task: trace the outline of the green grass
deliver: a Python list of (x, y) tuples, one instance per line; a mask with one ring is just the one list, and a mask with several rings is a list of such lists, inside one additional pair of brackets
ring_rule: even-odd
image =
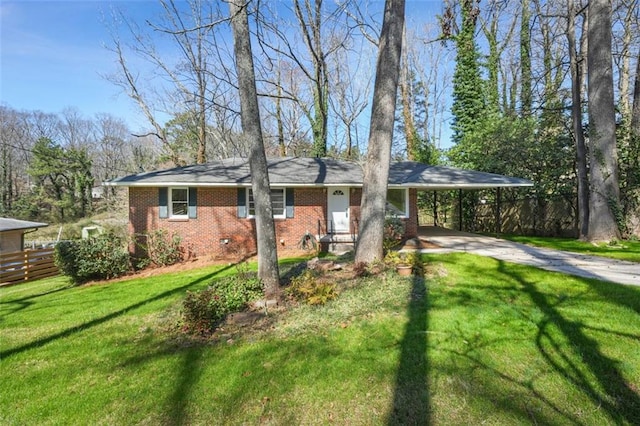
[(511, 235), (500, 235), (501, 238), (534, 246), (579, 253), (583, 254), (599, 256), (635, 262), (640, 262), (640, 241), (616, 241), (609, 244), (605, 243), (598, 244), (567, 238), (545, 237), (519, 236)]
[(0, 289), (0, 384), (0, 423), (8, 425), (37, 424), (463, 424), (635, 424), (640, 418), (640, 289), (558, 274), (466, 254), (430, 255), (427, 279), (400, 278), (392, 273), (362, 280), (356, 285), (340, 278), (342, 294), (324, 307), (305, 306), (270, 315), (271, 323), (265, 330), (222, 336), (213, 342), (184, 339), (171, 332), (185, 291), (204, 287), (211, 280), (235, 269), (209, 268), (180, 273), (84, 287), (69, 287), (63, 277)]

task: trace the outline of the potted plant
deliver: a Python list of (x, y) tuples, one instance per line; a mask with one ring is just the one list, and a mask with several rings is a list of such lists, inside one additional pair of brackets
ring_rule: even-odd
[(413, 271), (413, 265), (412, 265), (408, 263), (400, 263), (396, 266), (396, 270), (399, 276), (408, 276), (412, 275)]
[(390, 251), (385, 258), (387, 264), (393, 266), (399, 275), (404, 276), (408, 276), (412, 274), (417, 271), (421, 263), (418, 253), (414, 252), (406, 252)]

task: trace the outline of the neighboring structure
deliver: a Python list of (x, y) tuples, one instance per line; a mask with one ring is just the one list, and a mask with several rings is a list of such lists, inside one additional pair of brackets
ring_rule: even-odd
[[(104, 185), (129, 187), (129, 232), (139, 236), (160, 229), (179, 235), (184, 245), (196, 256), (207, 255), (219, 256), (240, 255), (256, 252), (254, 213), (255, 209), (251, 189), (251, 177), (247, 158), (231, 158), (214, 162), (132, 175), (109, 181)], [(280, 249), (295, 249), (302, 238), (311, 234), (320, 242), (353, 241), (357, 239), (363, 171), (358, 163), (334, 159), (320, 158), (283, 157), (268, 159), (268, 166), (276, 233)], [(532, 186), (532, 182), (522, 179), (439, 166), (429, 166), (414, 162), (394, 162), (390, 167), (388, 198), (389, 212), (405, 221), (407, 238), (417, 236), (417, 192), (422, 191)], [(137, 246), (136, 255), (144, 255)]]
[(93, 200), (96, 201), (101, 200), (104, 196), (104, 187), (102, 186), (94, 186), (91, 191), (92, 197)]
[(44, 223), (26, 221), (8, 218), (0, 218), (0, 254), (22, 251), (24, 246), (24, 234), (42, 227), (48, 226), (48, 224)]

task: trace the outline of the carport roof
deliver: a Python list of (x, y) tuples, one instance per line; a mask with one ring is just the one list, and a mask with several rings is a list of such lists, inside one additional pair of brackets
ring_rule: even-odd
[[(424, 190), (473, 189), (533, 186), (532, 182), (524, 179), (442, 166), (430, 166), (415, 162), (403, 161), (390, 163), (389, 186), (416, 188)], [(104, 185), (113, 186), (136, 186), (149, 187), (172, 186), (249, 186), (251, 182), (251, 175), (247, 158), (229, 158), (198, 165), (193, 165), (131, 175), (108, 181)], [(363, 167), (357, 162), (326, 158), (282, 157), (268, 159), (269, 180), (272, 186), (302, 187), (307, 186), (349, 186), (354, 187), (363, 186)]]
[(26, 229), (37, 228), (48, 226), (48, 224), (44, 223), (27, 221), (9, 218), (0, 218), (0, 232)]
[(420, 189), (429, 190), (472, 189), (484, 189), (500, 187), (524, 187), (533, 186), (533, 182), (521, 178), (444, 166), (432, 166), (415, 162), (405, 161), (392, 163), (390, 170), (389, 185), (396, 185), (407, 186)]

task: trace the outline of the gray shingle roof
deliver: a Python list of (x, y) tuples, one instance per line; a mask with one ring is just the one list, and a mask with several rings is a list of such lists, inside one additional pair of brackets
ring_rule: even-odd
[(47, 226), (49, 225), (45, 223), (27, 221), (15, 219), (7, 218), (0, 218), (0, 232), (24, 229), (39, 228)]
[[(164, 186), (249, 186), (251, 182), (251, 175), (247, 158), (230, 158), (199, 165), (193, 165), (132, 175), (114, 179), (104, 184), (111, 186), (145, 186), (149, 187)], [(499, 175), (440, 166), (428, 166), (420, 163), (404, 161), (392, 163), (390, 167), (389, 186), (413, 187), (427, 190), (444, 189), (452, 189), (532, 186), (531, 182), (527, 180)], [(354, 162), (335, 159), (323, 158), (284, 157), (268, 159), (268, 166), (270, 183), (274, 186), (362, 186), (363, 172), (361, 165)]]
[(415, 162), (406, 161), (391, 163), (390, 170), (389, 185), (395, 184), (431, 190), (462, 189), (479, 189), (501, 187), (524, 187), (534, 185), (531, 181), (525, 179), (496, 174), (443, 166), (431, 166)]

